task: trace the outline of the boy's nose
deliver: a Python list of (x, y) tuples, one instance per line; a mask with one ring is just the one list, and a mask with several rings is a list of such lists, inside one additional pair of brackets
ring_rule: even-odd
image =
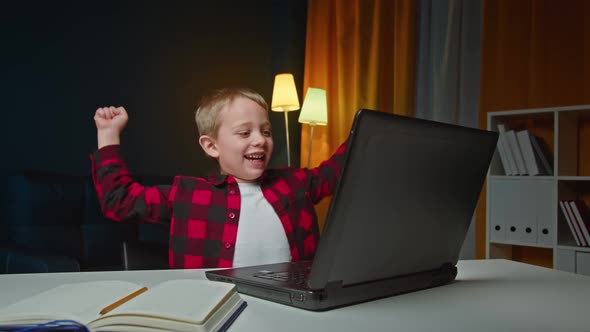
[(258, 133), (252, 136), (253, 144), (256, 145), (263, 145), (265, 143), (265, 139), (263, 135)]

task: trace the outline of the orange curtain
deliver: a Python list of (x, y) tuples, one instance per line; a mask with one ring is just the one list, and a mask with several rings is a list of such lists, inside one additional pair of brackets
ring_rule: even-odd
[[(482, 46), (480, 97), (480, 127), (485, 129), (487, 112), (502, 110), (590, 104), (590, 2), (585, 0), (484, 0), (483, 7)], [(485, 258), (485, 190), (477, 210), (476, 237), (477, 258)]]
[[(328, 126), (315, 126), (310, 166), (313, 167), (329, 157), (348, 136), (356, 110), (365, 108), (414, 116), (415, 38), (416, 10), (415, 0), (309, 0), (308, 8), (304, 80), (304, 96), (309, 86), (327, 90), (328, 108)], [(305, 166), (308, 157), (309, 129), (308, 125), (303, 125), (301, 137), (301, 161)], [(327, 211), (328, 200), (324, 200), (317, 208), (321, 227)]]

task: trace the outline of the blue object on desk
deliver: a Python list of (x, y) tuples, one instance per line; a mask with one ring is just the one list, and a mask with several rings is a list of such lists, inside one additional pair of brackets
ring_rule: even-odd
[(90, 332), (85, 326), (75, 321), (69, 320), (57, 320), (37, 325), (28, 326), (16, 325), (11, 326), (9, 325), (0, 325), (0, 332)]
[(218, 332), (226, 332), (236, 319), (242, 312), (246, 307), (248, 302), (244, 301), (240, 306), (224, 324), (219, 328)]

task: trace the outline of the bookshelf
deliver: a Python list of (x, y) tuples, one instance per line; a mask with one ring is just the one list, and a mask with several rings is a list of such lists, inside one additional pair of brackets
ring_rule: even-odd
[[(524, 130), (545, 148), (543, 153), (550, 168), (543, 167), (541, 157), (537, 155), (536, 162), (539, 173), (533, 175), (525, 174), (519, 169), (513, 147), (510, 143), (507, 135), (501, 134), (504, 138), (500, 139), (488, 173), (486, 191), (486, 258), (504, 258), (586, 275), (590, 275), (590, 244), (584, 246), (579, 244), (560, 206), (560, 201), (579, 200), (590, 208), (590, 105), (573, 106), (489, 112), (487, 116), (487, 130), (498, 131), (502, 128), (513, 131), (515, 135)], [(508, 156), (511, 151), (513, 159), (511, 164)], [(517, 140), (519, 146), (526, 143)], [(536, 167), (525, 167), (525, 171)], [(536, 161), (529, 159), (529, 164)]]

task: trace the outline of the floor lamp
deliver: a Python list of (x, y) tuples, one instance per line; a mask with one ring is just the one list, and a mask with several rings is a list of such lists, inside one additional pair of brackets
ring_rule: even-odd
[(327, 125), (327, 106), (326, 91), (318, 88), (309, 87), (307, 91), (299, 117), (298, 122), (310, 125), (310, 130), (308, 154), (307, 168), (310, 168), (310, 163), (312, 147), (313, 132), (316, 125), (320, 125), (324, 126)]
[(290, 154), (289, 129), (288, 120), (288, 112), (295, 111), (300, 109), (300, 105), (295, 84), (293, 75), (289, 73), (282, 73), (275, 76), (271, 107), (272, 111), (279, 112), (284, 112), (286, 132), (287, 150), (287, 158), (288, 166), (291, 167)]

